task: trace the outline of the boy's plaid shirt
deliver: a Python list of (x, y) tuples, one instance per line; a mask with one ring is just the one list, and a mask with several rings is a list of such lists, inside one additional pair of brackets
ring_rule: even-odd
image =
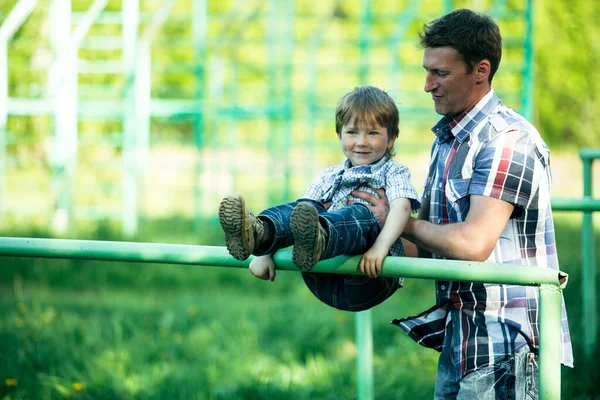
[[(470, 206), (470, 195), (485, 195), (515, 204), (515, 210), (487, 262), (519, 264), (529, 267), (544, 267), (559, 270), (550, 200), (551, 177), (549, 161), (549, 150), (536, 129), (521, 116), (501, 103), (492, 89), (476, 106), (454, 119), (445, 117), (432, 129), (437, 137), (433, 145), (429, 172), (423, 194), (430, 202), (429, 221), (438, 225), (464, 221)], [(446, 331), (451, 336), (455, 367), (463, 375), (503, 359), (525, 345), (537, 350), (539, 343), (538, 315), (539, 311), (537, 287), (445, 281), (436, 281), (436, 305), (418, 316), (391, 321), (408, 333), (411, 338), (423, 345), (441, 351)], [(572, 367), (573, 359), (567, 317), (563, 301), (562, 324), (561, 362)]]
[[(332, 204), (328, 211), (335, 211), (346, 206), (351, 199), (356, 203), (368, 203), (364, 200), (350, 195), (353, 190), (360, 190), (376, 195), (372, 188), (377, 189), (384, 188), (388, 199), (390, 203), (397, 198), (406, 198), (410, 200), (413, 212), (417, 212), (420, 208), (419, 196), (412, 184), (408, 168), (399, 162), (385, 157), (373, 164), (352, 167), (348, 159), (343, 163), (327, 168), (315, 179), (309, 185), (303, 197), (326, 203), (331, 200)], [(404, 253), (400, 238), (390, 247), (390, 255), (403, 257)]]

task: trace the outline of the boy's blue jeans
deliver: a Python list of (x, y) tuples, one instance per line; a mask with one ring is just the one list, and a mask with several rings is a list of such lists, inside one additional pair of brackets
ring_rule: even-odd
[[(290, 227), (290, 215), (295, 206), (300, 202), (309, 202), (315, 206), (319, 213), (320, 221), (323, 227), (328, 233), (327, 245), (322, 259), (327, 259), (344, 254), (358, 254), (363, 253), (371, 247), (381, 229), (373, 213), (364, 204), (354, 204), (333, 212), (328, 212), (322, 203), (308, 199), (300, 199), (298, 201), (269, 208), (258, 215), (260, 219), (269, 221), (274, 229), (274, 237), (272, 242), (256, 250), (254, 255), (262, 255), (271, 254), (280, 249), (293, 245), (293, 238)], [(368, 309), (379, 304), (392, 295), (399, 288), (399, 278), (391, 277), (370, 278), (363, 275), (351, 275), (316, 273), (302, 273), (305, 283), (314, 295), (325, 304), (341, 310), (352, 311), (360, 311)]]

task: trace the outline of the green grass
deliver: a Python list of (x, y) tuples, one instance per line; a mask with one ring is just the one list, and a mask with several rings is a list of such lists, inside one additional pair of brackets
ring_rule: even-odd
[[(243, 270), (186, 266), (7, 258), (0, 258), (0, 394), (8, 399), (282, 399), (356, 399), (356, 355), (353, 314), (334, 310), (318, 302), (304, 286), (299, 273), (279, 272), (275, 283), (259, 281)], [(418, 313), (434, 303), (433, 281), (409, 280), (403, 289), (373, 311), (375, 386), (376, 398), (431, 399), (434, 387), (437, 353), (417, 345), (389, 322), (393, 318)], [(565, 295), (576, 353), (576, 369), (563, 368), (562, 390), (564, 399), (592, 399), (598, 396), (597, 384), (600, 374), (594, 362), (582, 358), (581, 292), (579, 218), (568, 215), (556, 217), (561, 268), (571, 276)], [(202, 238), (191, 234), (191, 223), (179, 219), (176, 223), (148, 222), (138, 240), (184, 243), (222, 244), (221, 234), (211, 226)], [(87, 239), (119, 240), (108, 226), (90, 231)], [(41, 232), (13, 232), (3, 233), (18, 236), (48, 236)]]

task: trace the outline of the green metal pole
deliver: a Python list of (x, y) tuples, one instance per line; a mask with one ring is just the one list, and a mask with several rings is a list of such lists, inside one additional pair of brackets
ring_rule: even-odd
[(527, 0), (525, 13), (526, 25), (526, 33), (524, 45), (524, 57), (525, 55), (523, 74), (523, 87), (521, 104), (523, 117), (524, 116), (528, 121), (533, 122), (533, 97), (534, 77), (533, 70), (534, 66), (533, 61), (534, 54), (533, 39), (534, 32), (533, 9), (533, 0)]
[[(594, 199), (590, 197), (586, 197), (582, 198), (551, 198), (552, 211), (577, 211), (579, 212), (584, 211), (584, 220), (586, 214), (590, 214), (594, 211), (600, 211), (600, 199)], [(585, 170), (584, 173), (585, 176)]]
[(539, 376), (539, 394), (540, 399), (559, 399), (561, 394), (561, 350), (562, 346), (561, 329), (561, 290), (559, 286), (548, 284), (542, 284), (539, 289), (540, 291), (540, 312), (539, 321), (540, 325), (539, 340), (539, 361), (540, 365)]
[[(230, 256), (225, 247), (211, 246), (164, 244), (133, 242), (30, 238), (0, 237), (0, 256), (10, 256), (115, 261), (153, 263), (201, 265), (206, 266), (244, 268), (249, 266), (252, 257), (244, 261), (237, 261)], [(544, 284), (559, 285), (558, 277), (566, 277), (564, 273), (546, 268), (524, 268), (523, 266), (497, 263), (426, 259), (406, 257), (388, 257), (384, 260), (382, 276), (401, 276), (407, 278), (415, 278), (510, 284), (534, 286)], [(332, 273), (362, 275), (358, 266), (362, 255), (351, 256), (343, 255), (328, 260), (320, 261), (312, 271), (319, 273)], [(299, 271), (292, 260), (292, 252), (288, 250), (279, 250), (273, 257), (278, 270)]]
[[(595, 248), (594, 243), (594, 235), (592, 215), (592, 211), (585, 211), (583, 215), (582, 228), (582, 254), (583, 258), (582, 263), (583, 312), (584, 316), (584, 352), (586, 357), (590, 358), (594, 350), (597, 334), (596, 292)], [(583, 174), (584, 196), (587, 199), (591, 199), (592, 193), (592, 158), (582, 158), (583, 166)]]
[(71, 222), (72, 216), (72, 189), (73, 179), (77, 162), (77, 137), (78, 133), (77, 120), (77, 99), (78, 81), (77, 76), (78, 54), (71, 44), (71, 27), (72, 23), (71, 12), (71, 0), (52, 0), (49, 7), (50, 31), (50, 43), (55, 57), (52, 65), (49, 70), (49, 100), (52, 104), (53, 115), (52, 162), (51, 160), (53, 175), (52, 180), (55, 205), (52, 228), (55, 232), (64, 233)]
[[(206, 65), (207, 61), (206, 50), (208, 26), (207, 0), (197, 0), (192, 3), (192, 31), (195, 56), (195, 70), (196, 80), (195, 99), (198, 103), (199, 110), (194, 119), (194, 143), (196, 152), (196, 156), (194, 172), (194, 205), (193, 209), (194, 215), (194, 231), (199, 234), (202, 228), (201, 219), (201, 215), (203, 192), (201, 183), (201, 179), (204, 171), (204, 161), (201, 155), (204, 147), (204, 139), (207, 107), (206, 96)], [(214, 78), (210, 73), (209, 77)]]
[[(540, 370), (543, 393), (560, 393), (560, 379), (556, 378), (556, 369), (560, 370), (560, 353), (555, 351), (560, 347), (560, 299), (559, 278), (565, 274), (545, 268), (525, 268), (515, 265), (445, 260), (426, 260), (404, 257), (388, 257), (384, 262), (384, 276), (399, 276), (418, 278), (526, 285), (546, 285), (545, 290), (541, 292), (540, 336), (544, 337), (540, 343), (541, 359)], [(0, 238), (0, 255), (9, 256), (86, 259), (116, 261), (181, 264), (243, 268), (247, 268), (251, 259), (244, 261), (238, 261), (232, 258), (224, 247), (122, 242), (113, 242), (24, 238)], [(361, 256), (341, 256), (320, 262), (315, 267), (314, 272), (361, 274), (358, 266)], [(275, 253), (274, 260), (279, 270), (297, 270), (288, 249)], [(359, 387), (360, 393), (366, 392), (364, 399), (368, 396), (369, 380), (364, 380)], [(364, 358), (359, 365), (359, 371), (364, 372), (361, 368), (370, 364)]]
[(357, 357), (357, 375), (358, 388), (357, 399), (374, 399), (373, 359), (373, 345), (372, 322), (372, 314), (371, 310), (368, 310), (356, 313), (355, 324), (356, 331)]
[[(408, 278), (416, 278), (509, 284), (533, 286), (542, 285), (540, 293), (540, 378), (541, 397), (557, 398), (556, 394), (560, 395), (560, 351), (560, 330), (561, 310), (560, 281), (566, 279), (566, 274), (546, 268), (529, 268), (518, 265), (448, 260), (428, 260), (405, 257), (387, 257), (384, 262), (383, 276), (402, 276)], [(247, 268), (251, 260), (239, 261), (232, 258), (224, 247), (122, 242), (0, 237), (0, 256), (10, 256), (77, 259), (199, 265), (241, 268)], [(361, 256), (341, 256), (319, 262), (312, 271), (324, 273), (361, 274), (358, 266)], [(278, 269), (298, 271), (292, 260), (292, 252), (288, 250), (280, 250), (274, 256), (274, 261)], [(359, 386), (359, 398), (369, 398), (368, 388), (373, 386), (365, 379)], [(372, 365), (367, 359), (359, 361), (359, 383), (363, 372), (361, 367)], [(364, 331), (365, 337), (371, 337), (369, 332)]]
[[(372, 310), (368, 309), (355, 314), (355, 326), (357, 342), (358, 392), (358, 400), (374, 400), (374, 394), (373, 347), (372, 330)], [(359, 30), (359, 50), (360, 54), (359, 59), (358, 82), (362, 85), (368, 84), (369, 72), (369, 65), (370, 59), (369, 55), (371, 42), (371, 31), (373, 23), (373, 14), (371, 0), (363, 0), (362, 5), (362, 15)]]
[(0, 25), (0, 222), (2, 222), (5, 208), (4, 204), (6, 193), (6, 151), (7, 135), (8, 103), (9, 96), (8, 89), (8, 44), (17, 30), (30, 15), (37, 3), (37, 0), (19, 0), (6, 18)]
[(4, 218), (6, 189), (6, 153), (8, 109), (8, 44), (0, 38), (0, 226), (2, 223)]
[(122, 229), (125, 237), (132, 237), (137, 233), (138, 227), (138, 168), (136, 157), (136, 150), (138, 145), (137, 124), (135, 103), (136, 53), (138, 42), (138, 32), (140, 13), (139, 0), (125, 0), (122, 5), (122, 54), (126, 83), (123, 104), (123, 161), (122, 202)]

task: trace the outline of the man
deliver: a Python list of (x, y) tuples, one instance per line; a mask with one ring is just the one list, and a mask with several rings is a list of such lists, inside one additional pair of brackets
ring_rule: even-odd
[[(418, 245), (420, 256), (501, 263), (558, 269), (550, 196), (551, 179), (548, 148), (535, 128), (521, 116), (501, 103), (490, 84), (501, 60), (501, 36), (498, 26), (489, 18), (464, 9), (452, 12), (426, 25), (420, 35), (420, 44), (424, 50), (423, 65), (426, 72), (425, 91), (431, 93), (436, 112), (444, 116), (432, 130), (436, 137), (432, 148), (430, 166), (418, 219), (410, 218), (402, 236)], [(538, 382), (537, 352), (539, 341), (538, 318), (538, 293), (536, 287), (436, 281), (436, 305), (418, 316), (393, 321), (420, 344), (441, 351), (435, 389), (435, 399), (455, 399), (537, 398)], [(561, 360), (564, 365), (572, 366), (572, 353), (566, 313), (563, 301)], [(386, 216), (386, 201), (384, 192), (380, 191), (380, 198), (359, 191), (352, 194), (369, 201), (380, 222)]]

